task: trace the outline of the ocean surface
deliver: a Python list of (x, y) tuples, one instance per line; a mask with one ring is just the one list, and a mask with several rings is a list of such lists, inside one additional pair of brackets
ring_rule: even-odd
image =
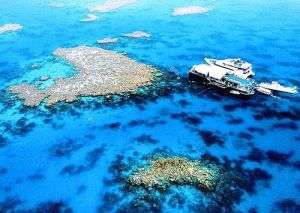
[[(0, 26), (9, 23), (19, 23), (25, 28), (15, 32), (0, 34), (0, 212), (28, 211), (33, 212), (211, 212), (300, 212), (300, 96), (283, 94), (273, 97), (257, 94), (247, 99), (236, 97), (202, 85), (196, 85), (188, 80), (187, 72), (192, 65), (202, 63), (204, 57), (219, 58), (241, 58), (252, 63), (257, 81), (277, 81), (290, 86), (300, 86), (300, 0), (189, 0), (142, 0), (109, 13), (94, 13), (100, 18), (93, 22), (79, 22), (89, 13), (88, 9), (105, 1), (60, 0), (66, 6), (59, 8), (51, 7), (49, 0), (0, 0)], [(155, 66), (169, 78), (151, 88), (146, 94), (126, 97), (115, 96), (110, 99), (85, 97), (75, 103), (61, 103), (48, 108), (42, 106), (30, 108), (23, 106), (23, 102), (5, 90), (8, 86), (25, 82), (36, 83), (43, 74), (51, 77), (44, 86), (51, 85), (56, 78), (71, 76), (77, 72), (64, 61), (55, 59), (51, 52), (60, 47), (74, 47), (81, 45), (93, 46), (124, 53), (139, 62)], [(138, 197), (138, 192), (126, 191), (123, 186), (127, 167), (143, 165), (148, 157), (157, 153), (166, 153), (173, 156), (182, 156), (192, 159), (200, 159), (207, 156), (217, 162), (241, 173), (244, 181), (231, 188), (231, 194), (223, 194), (221, 203), (211, 203), (208, 195), (191, 186), (172, 186), (167, 192), (151, 194), (147, 197)], [(210, 9), (208, 13), (186, 16), (172, 16), (173, 9), (187, 6), (202, 6)], [(152, 34), (150, 38), (133, 39), (121, 36), (134, 31), (142, 31)], [(105, 37), (119, 38), (119, 43), (100, 45), (95, 42)], [(226, 201), (230, 202), (228, 206), (222, 205)]]

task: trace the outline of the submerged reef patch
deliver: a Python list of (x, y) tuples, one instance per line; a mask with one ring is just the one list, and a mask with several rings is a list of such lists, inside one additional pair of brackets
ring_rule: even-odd
[(292, 199), (283, 199), (285, 200), (278, 201), (274, 203), (273, 207), (271, 212), (286, 213), (296, 213), (300, 212), (300, 204), (295, 201)]
[(212, 144), (216, 144), (220, 146), (222, 146), (223, 145), (225, 140), (224, 141), (224, 136), (220, 135), (220, 132), (218, 131), (215, 132), (217, 133), (214, 133), (210, 131), (204, 130), (200, 130), (198, 133), (201, 137), (206, 145), (209, 146), (214, 145)]
[(49, 202), (44, 202), (39, 204), (34, 210), (28, 212), (45, 212), (62, 213), (71, 213), (73, 212), (72, 209), (67, 206), (67, 204), (61, 201), (57, 201), (53, 202), (54, 201), (47, 201)]
[(6, 24), (2, 26), (0, 26), (0, 35), (6, 33), (6, 32), (10, 32), (17, 31), (23, 29), (23, 26), (19, 24)]
[(56, 2), (52, 2), (54, 3), (50, 3), (49, 6), (55, 8), (60, 8), (65, 7), (65, 4)]
[(100, 13), (110, 12), (118, 9), (127, 5), (129, 5), (137, 2), (137, 0), (106, 0), (104, 3), (98, 6), (91, 8), (90, 11), (94, 12), (102, 12)]
[(282, 110), (282, 111), (277, 109), (263, 108), (260, 110), (256, 110), (256, 114), (253, 115), (253, 116), (255, 120), (272, 119), (276, 119), (280, 120), (285, 119), (289, 119), (293, 121), (299, 121), (300, 119), (300, 112), (299, 108), (294, 107), (290, 107), (289, 110)]
[(67, 138), (64, 142), (57, 144), (53, 145), (49, 150), (52, 156), (55, 157), (69, 157), (73, 154), (72, 153), (78, 150), (83, 147), (83, 144), (74, 140), (70, 138)]
[(173, 14), (173, 16), (180, 16), (187, 15), (198, 14), (207, 13), (210, 9), (198, 6), (189, 6), (187, 7), (182, 7), (174, 9)]
[(128, 181), (132, 185), (143, 186), (150, 189), (154, 187), (165, 189), (173, 184), (180, 185), (191, 185), (199, 188), (204, 191), (212, 191), (216, 185), (216, 182), (218, 178), (218, 172), (213, 168), (209, 168), (205, 166), (198, 161), (193, 161), (186, 158), (179, 157), (173, 158), (166, 157), (162, 157), (157, 159), (153, 159), (149, 161), (148, 168), (145, 169), (144, 167), (139, 168), (131, 174)]
[[(1, 135), (0, 136), (0, 147), (1, 147), (7, 144), (8, 140), (7, 138)], [(0, 128), (2, 126), (0, 123)]]
[(3, 167), (0, 166), (0, 176), (1, 176), (7, 173), (7, 169)]
[[(23, 117), (18, 120), (13, 122), (6, 121), (1, 123), (0, 124), (0, 128), (4, 129), (3, 130), (3, 132), (8, 133), (12, 135), (24, 136), (28, 133), (34, 128), (35, 128), (37, 124), (34, 122), (30, 122), (30, 120), (24, 117)], [(9, 139), (0, 137), (0, 146), (4, 145), (9, 142), (8, 141), (8, 140)]]
[(0, 212), (5, 212), (3, 213), (10, 212), (15, 212), (15, 210), (19, 205), (23, 203), (19, 198), (15, 197), (7, 197), (5, 200), (1, 201), (0, 202)]
[(174, 119), (178, 119), (184, 123), (185, 123), (191, 126), (197, 126), (202, 123), (202, 120), (196, 115), (191, 112), (191, 113), (182, 112), (180, 113), (175, 113), (171, 114), (171, 118)]
[(30, 213), (34, 212), (39, 213), (69, 213), (73, 212), (71, 208), (69, 208), (65, 202), (61, 201), (53, 201), (43, 202), (39, 204), (35, 207), (30, 209), (24, 208), (23, 210), (22, 205), (22, 204), (27, 202), (21, 200), (17, 197), (8, 197), (4, 200), (0, 202), (0, 212), (3, 213), (22, 212), (26, 212)]
[(283, 153), (278, 152), (273, 150), (270, 150), (265, 152), (255, 147), (254, 147), (246, 157), (243, 157), (246, 159), (250, 161), (261, 163), (261, 162), (266, 161), (270, 163), (276, 164), (284, 166), (297, 166), (297, 162), (292, 162), (291, 159), (294, 153), (293, 152)]
[[(258, 168), (250, 169), (243, 168), (243, 161), (232, 160), (224, 158), (222, 162), (217, 158), (208, 154), (202, 155), (200, 159), (191, 159), (184, 156), (178, 155), (166, 149), (157, 149), (152, 153), (142, 156), (134, 155), (126, 158), (120, 154), (108, 169), (113, 178), (103, 179), (104, 183), (107, 187), (99, 209), (108, 211), (121, 212), (166, 212), (165, 208), (182, 209), (188, 209), (189, 212), (236, 212), (235, 205), (241, 202), (241, 198), (244, 193), (256, 194), (256, 181), (265, 181), (263, 186), (267, 186), (271, 176), (265, 171)], [(184, 194), (192, 192), (193, 198)]]
[(97, 20), (98, 18), (99, 17), (93, 14), (87, 14), (87, 18), (79, 20), (81, 21), (79, 22), (92, 22)]
[(122, 35), (129, 38), (150, 38), (151, 36), (151, 35), (145, 32), (141, 31), (136, 31), (131, 33), (125, 34)]
[(99, 40), (97, 40), (97, 43), (100, 44), (115, 43), (119, 42), (118, 41), (118, 40), (116, 37), (115, 39), (106, 37), (106, 38)]
[(84, 172), (88, 171), (92, 169), (96, 166), (96, 164), (100, 159), (101, 158), (103, 153), (105, 150), (104, 146), (97, 148), (87, 153), (85, 159), (86, 162), (84, 164), (78, 165), (70, 165), (66, 166), (61, 170), (60, 174), (64, 175), (65, 174), (72, 175), (70, 176), (77, 175), (78, 175)]
[(145, 134), (143, 134), (137, 137), (133, 138), (133, 141), (135, 141), (139, 143), (148, 144), (157, 144), (158, 142), (158, 140), (154, 139), (151, 135)]
[(38, 106), (43, 100), (47, 98), (46, 105), (47, 106), (63, 101), (72, 102), (83, 96), (97, 96), (122, 93), (127, 92), (135, 93), (138, 87), (149, 85), (154, 78), (155, 74), (155, 69), (147, 65), (142, 64), (119, 53), (98, 48), (83, 46), (79, 46), (74, 48), (60, 48), (55, 50), (53, 54), (66, 60), (75, 67), (78, 72), (77, 74), (69, 78), (58, 78), (53, 85), (45, 89), (37, 89), (36, 86), (26, 83), (9, 87), (9, 91), (16, 94), (19, 99), (24, 99), (24, 105), (29, 106)]

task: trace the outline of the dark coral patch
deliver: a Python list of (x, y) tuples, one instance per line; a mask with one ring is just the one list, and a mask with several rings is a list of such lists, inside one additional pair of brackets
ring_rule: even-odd
[(117, 155), (115, 160), (112, 163), (109, 168), (109, 172), (114, 175), (117, 175), (122, 173), (125, 172), (129, 171), (131, 167), (127, 164), (124, 161), (124, 156), (120, 155)]
[(223, 145), (225, 141), (224, 142), (224, 138), (225, 137), (221, 136), (217, 131), (216, 134), (212, 132), (204, 130), (202, 130), (198, 132), (199, 136), (201, 136), (201, 137), (206, 145), (209, 146), (213, 145), (214, 144), (215, 144), (222, 146)]
[(298, 170), (300, 170), (300, 161), (294, 161), (293, 163), (292, 161), (292, 166)]
[(87, 170), (87, 168), (83, 165), (75, 166), (77, 165), (70, 165), (66, 166), (62, 169), (61, 174), (66, 174), (70, 175), (74, 176), (72, 175), (77, 175)]
[(34, 122), (28, 122), (27, 119), (23, 118), (19, 119), (16, 123), (16, 127), (17, 125), (18, 129), (16, 129), (16, 131), (18, 134), (19, 135), (24, 135), (31, 131), (36, 125)]
[(105, 150), (103, 146), (99, 148), (97, 148), (88, 153), (86, 157), (86, 162), (87, 160), (88, 166), (89, 168), (93, 168), (98, 161), (102, 156), (102, 155)]
[(182, 99), (178, 101), (178, 104), (182, 107), (184, 108), (185, 107), (191, 104), (187, 101), (183, 99)]
[(139, 126), (143, 125), (149, 127), (153, 127), (158, 125), (162, 125), (166, 123), (165, 121), (160, 119), (157, 117), (153, 117), (153, 118), (146, 120), (141, 119), (137, 120), (133, 120), (129, 122), (128, 121), (127, 127), (132, 127)]
[(85, 159), (85, 163), (81, 165), (69, 165), (63, 168), (60, 174), (77, 175), (90, 170), (94, 168), (96, 164), (100, 159), (105, 149), (103, 148), (105, 147), (99, 147), (101, 148), (97, 148), (87, 153)]
[(142, 134), (144, 135), (141, 135), (137, 137), (133, 138), (133, 141), (135, 141), (139, 143), (150, 144), (157, 144), (158, 142), (157, 140), (152, 138), (152, 136), (147, 134)]
[(204, 212), (207, 213), (216, 213), (233, 212), (230, 210), (226, 210), (217, 204), (212, 202), (211, 202), (207, 204), (203, 203), (200, 203), (190, 204), (188, 210), (189, 208), (189, 212), (196, 213)]
[(223, 109), (228, 112), (232, 112), (238, 109), (243, 109), (251, 107), (254, 108), (261, 106), (257, 103), (251, 103), (250, 101), (246, 101), (246, 100), (242, 102), (238, 102), (231, 104), (227, 104), (223, 106)]
[(266, 159), (265, 153), (261, 150), (257, 148), (253, 148), (250, 152), (247, 157), (247, 160), (258, 162), (261, 162)]
[(267, 158), (270, 162), (279, 164), (284, 165), (289, 165), (289, 161), (290, 157), (294, 154), (292, 152), (288, 153), (281, 153), (274, 151), (268, 151), (267, 150), (266, 155)]
[(8, 143), (8, 139), (5, 137), (1, 135), (0, 136), (0, 149), (3, 145), (4, 146)]
[(45, 178), (45, 176), (41, 174), (38, 173), (33, 175), (28, 176), (28, 179), (32, 181), (40, 180)]
[(300, 204), (295, 201), (291, 199), (286, 199), (284, 200), (275, 202), (274, 206), (272, 210), (272, 212), (289, 213), (299, 213), (300, 211)]
[(185, 197), (182, 195), (178, 193), (174, 193), (176, 194), (171, 195), (170, 199), (168, 201), (168, 205), (172, 208), (182, 209), (184, 204), (185, 204)]
[(165, 199), (165, 198), (156, 193), (154, 192), (156, 191), (151, 191), (148, 193), (142, 194), (138, 197), (135, 197), (127, 203), (124, 204), (119, 207), (116, 212), (121, 213), (126, 213), (131, 212), (135, 213), (150, 212), (155, 212), (160, 213), (158, 212), (163, 212), (163, 207), (162, 205)]
[(174, 119), (178, 119), (182, 121), (184, 123), (194, 126), (196, 126), (202, 123), (202, 120), (195, 115), (194, 114), (190, 115), (189, 114), (185, 112), (180, 112), (182, 113), (177, 113), (171, 114), (171, 118)]
[(260, 134), (260, 135), (264, 135), (265, 134), (265, 130), (261, 128), (255, 127), (250, 127), (249, 126), (248, 131), (252, 133), (252, 132), (256, 132)]
[(73, 212), (71, 208), (67, 207), (67, 206), (64, 202), (60, 201), (56, 202), (50, 201), (48, 202), (42, 203), (37, 206), (32, 212), (45, 213), (71, 213)]
[(80, 149), (83, 145), (74, 140), (70, 138), (67, 138), (64, 142), (57, 144), (53, 145), (49, 150), (52, 156), (57, 157), (70, 157), (72, 153)]
[(5, 122), (1, 123), (1, 125), (4, 129), (5, 132), (8, 132), (13, 135), (24, 136), (32, 130), (36, 125), (34, 122), (29, 122), (28, 119), (24, 118), (20, 118), (16, 123), (9, 122)]
[(283, 123), (277, 123), (272, 126), (272, 129), (287, 129), (294, 130), (298, 130), (298, 126), (297, 123), (293, 122), (287, 122)]
[(231, 118), (226, 122), (229, 124), (236, 125), (241, 124), (245, 121), (243, 119), (239, 118)]
[(273, 109), (268, 108), (268, 109), (257, 110), (256, 114), (252, 117), (257, 120), (270, 119), (279, 119), (277, 120), (285, 119), (289, 119), (295, 121), (299, 121), (300, 119), (300, 110), (294, 107), (292, 107), (287, 111), (281, 111)]
[(0, 176), (6, 174), (7, 173), (7, 169), (3, 167), (0, 167)]
[(218, 115), (214, 110), (212, 111), (205, 111), (197, 112), (198, 115), (203, 116), (212, 117), (213, 116), (217, 116)]
[(237, 135), (239, 139), (244, 139), (249, 141), (254, 137), (252, 135), (246, 132), (239, 132), (239, 134)]
[(103, 197), (102, 200), (102, 204), (98, 211), (99, 212), (111, 212), (122, 199), (120, 196), (114, 193), (110, 192), (106, 192)]
[(248, 212), (249, 213), (258, 213), (258, 210), (254, 207), (253, 207), (249, 209)]
[(16, 197), (7, 197), (6, 199), (0, 202), (0, 212), (7, 213), (11, 212), (15, 212), (15, 210), (19, 205), (23, 203), (21, 200)]
[(77, 190), (76, 194), (81, 194), (86, 190), (86, 186), (84, 185), (80, 185)]
[(113, 123), (107, 124), (102, 127), (105, 128), (112, 129), (116, 129), (120, 128), (121, 124), (120, 122), (115, 122)]
[(291, 162), (290, 160), (291, 156), (292, 158), (293, 152), (285, 153), (281, 153), (276, 151), (270, 150), (266, 152), (265, 152), (254, 147), (246, 157), (248, 159), (246, 160), (258, 162), (260, 163), (266, 160), (267, 161), (276, 164), (278, 164), (286, 166), (294, 166), (296, 169), (297, 167), (297, 161), (295, 162)]

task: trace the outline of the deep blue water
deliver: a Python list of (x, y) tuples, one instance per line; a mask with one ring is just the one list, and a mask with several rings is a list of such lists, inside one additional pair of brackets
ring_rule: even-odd
[[(89, 23), (79, 22), (89, 13), (88, 8), (104, 1), (73, 1), (61, 0), (66, 6), (62, 8), (54, 8), (47, 6), (52, 2), (47, 0), (17, 1), (0, 0), (0, 26), (9, 23), (18, 23), (24, 26), (23, 30), (0, 35), (0, 133), (0, 211), (31, 210), (50, 212), (62, 205), (76, 212), (104, 212), (129, 211), (125, 208), (135, 194), (121, 190), (122, 182), (117, 173), (124, 168), (125, 161), (132, 166), (144, 163), (143, 157), (161, 151), (196, 159), (207, 153), (217, 158), (221, 163), (231, 165), (240, 164), (240, 171), (259, 169), (260, 173), (251, 173), (246, 182), (253, 190), (246, 190), (247, 185), (233, 190), (239, 191), (239, 199), (229, 198), (235, 201), (227, 212), (299, 212), (300, 198), (300, 132), (300, 96), (280, 94), (280, 98), (268, 97), (258, 94), (248, 99), (242, 99), (221, 93), (212, 88), (194, 87), (187, 80), (187, 71), (192, 65), (203, 62), (203, 57), (223, 58), (240, 57), (252, 63), (257, 80), (276, 80), (288, 85), (300, 86), (300, 1), (296, 0), (228, 0), (206, 1), (195, 0), (187, 1), (179, 0), (159, 1), (143, 0), (110, 13), (98, 14), (99, 20)], [(123, 52), (141, 62), (157, 66), (165, 73), (172, 72), (181, 77), (177, 84), (176, 77), (172, 77), (173, 84), (166, 89), (153, 90), (150, 95), (129, 98), (123, 101), (108, 101), (104, 105), (101, 97), (91, 100), (85, 97), (81, 103), (59, 104), (49, 109), (42, 107), (28, 109), (5, 90), (7, 86), (25, 81), (34, 83), (42, 75), (51, 75), (50, 85), (56, 77), (72, 75), (75, 71), (65, 62), (55, 60), (51, 53), (58, 47), (73, 47), (80, 45), (88, 45)], [(159, 203), (163, 212), (199, 212), (206, 203), (206, 195), (192, 187), (183, 186), (179, 187), (173, 186), (168, 193), (158, 196)], [(199, 15), (172, 17), (174, 7), (197, 5), (210, 8), (210, 12)], [(145, 31), (153, 36), (149, 39), (131, 39), (120, 36), (137, 30)], [(119, 43), (101, 46), (95, 41), (105, 37), (119, 38)], [(31, 69), (32, 64), (40, 64), (38, 69)], [(137, 140), (143, 136), (154, 140)], [(210, 212), (218, 212), (212, 206)]]

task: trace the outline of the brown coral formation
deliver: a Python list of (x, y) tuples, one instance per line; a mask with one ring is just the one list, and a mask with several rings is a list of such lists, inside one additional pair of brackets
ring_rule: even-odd
[(44, 89), (39, 89), (35, 86), (27, 83), (23, 83), (20, 85), (9, 86), (9, 91), (16, 94), (19, 99), (24, 99), (24, 105), (29, 106), (38, 106), (43, 100), (47, 98), (46, 105), (48, 106), (61, 101), (71, 102), (82, 96), (96, 96), (114, 94), (118, 94), (126, 92), (130, 92), (135, 93), (138, 87), (149, 85), (155, 76), (155, 69), (147, 65), (139, 63), (132, 59), (119, 53), (99, 48), (83, 46), (72, 48), (60, 48), (55, 50), (53, 54), (64, 59), (74, 66), (78, 73), (70, 78), (58, 78), (52, 86)]
[(150, 160), (147, 168), (142, 167), (133, 172), (130, 176), (128, 182), (132, 185), (143, 186), (149, 189), (154, 188), (166, 189), (168, 187), (173, 184), (180, 185), (191, 185), (199, 188), (204, 191), (211, 191), (215, 188), (218, 178), (218, 173), (217, 171), (202, 164), (201, 161), (193, 161), (186, 158), (180, 157), (162, 157)]

